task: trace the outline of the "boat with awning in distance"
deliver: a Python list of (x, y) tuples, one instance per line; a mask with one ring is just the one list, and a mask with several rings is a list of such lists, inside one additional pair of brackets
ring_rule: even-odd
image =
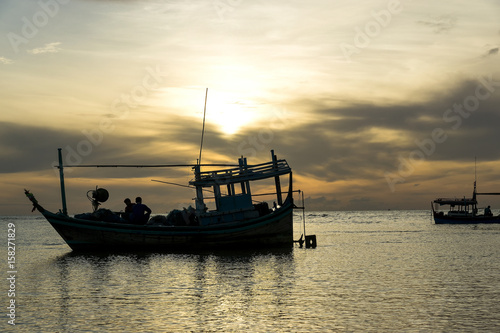
[[(434, 220), (436, 224), (464, 224), (487, 223), (500, 223), (500, 215), (493, 215), (489, 206), (478, 210), (478, 206), (477, 195), (500, 195), (500, 193), (478, 193), (476, 190), (476, 182), (474, 182), (473, 194), (471, 198), (441, 198), (435, 199), (431, 205)], [(440, 211), (438, 207), (447, 206), (449, 207), (448, 211)]]
[[(97, 207), (108, 198), (107, 190), (101, 189), (91, 190), (87, 195), (93, 203), (94, 212), (70, 216), (67, 212), (65, 196), (63, 169), (61, 152), (59, 148), (59, 165), (63, 210), (55, 213), (44, 209), (29, 191), (24, 191), (35, 207), (48, 221), (74, 251), (132, 249), (136, 251), (155, 249), (162, 251), (228, 248), (232, 250), (247, 248), (284, 247), (293, 246), (293, 200), (292, 171), (286, 160), (280, 159), (271, 150), (271, 161), (255, 165), (248, 165), (246, 158), (240, 157), (237, 164), (216, 170), (202, 171), (204, 165), (200, 164), (191, 165), (194, 172), (194, 178), (187, 186), (194, 187), (196, 194), (194, 208), (172, 211), (166, 216), (153, 216), (146, 224), (132, 224), (117, 213)], [(275, 185), (274, 202), (271, 208), (267, 201), (254, 202), (253, 198), (259, 195), (252, 193), (252, 183), (268, 179)], [(207, 189), (214, 193), (209, 195), (215, 202), (215, 209), (211, 210), (207, 209), (204, 196)], [(288, 177), (288, 190), (281, 192), (281, 177)]]

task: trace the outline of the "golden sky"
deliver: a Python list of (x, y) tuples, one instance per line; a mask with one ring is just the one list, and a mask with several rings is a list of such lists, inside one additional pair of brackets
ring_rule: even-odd
[[(195, 163), (198, 157), (206, 87), (208, 94), (203, 162), (235, 162), (240, 155), (247, 156), (250, 164), (268, 160), (271, 148), (294, 169), (295, 187), (303, 190), (307, 198), (306, 208), (313, 210), (426, 209), (434, 197), (471, 195), (477, 157), (478, 190), (485, 192), (499, 191), (500, 91), (500, 2), (491, 0), (467, 1), (350, 1), (146, 0), (50, 0), (24, 1), (8, 0), (0, 2), (0, 188), (0, 215), (29, 214), (30, 204), (23, 196), (23, 189), (28, 187), (48, 210), (61, 209), (58, 178), (52, 164), (57, 158), (57, 148), (62, 148), (66, 164), (144, 164)], [(72, 169), (66, 172), (69, 212), (77, 213), (91, 209), (84, 193), (98, 185), (107, 188), (111, 195), (106, 207), (120, 211), (124, 198), (140, 195), (156, 214), (189, 205), (194, 194), (191, 190), (150, 182), (155, 179), (186, 184), (192, 177), (190, 169)], [(480, 203), (500, 208), (500, 200), (485, 196)]]

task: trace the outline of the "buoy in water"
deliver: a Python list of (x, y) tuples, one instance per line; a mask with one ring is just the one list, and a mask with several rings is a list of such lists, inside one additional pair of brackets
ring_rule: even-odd
[(306, 248), (316, 248), (317, 244), (316, 239), (316, 235), (307, 235), (306, 237), (305, 235), (305, 240)]

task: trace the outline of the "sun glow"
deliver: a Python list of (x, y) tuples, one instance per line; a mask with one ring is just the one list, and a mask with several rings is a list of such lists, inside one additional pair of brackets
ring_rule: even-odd
[[(257, 102), (254, 97), (242, 96), (239, 91), (234, 93), (226, 90), (210, 89), (209, 87), (208, 92), (206, 110), (206, 128), (209, 130), (215, 130), (227, 136), (233, 135), (239, 132), (243, 127), (258, 127), (258, 122), (263, 120), (268, 116), (270, 112), (265, 104)], [(205, 91), (201, 87), (170, 88), (159, 91), (154, 102), (152, 99), (149, 101), (151, 105), (164, 109), (165, 108), (172, 110), (177, 116), (193, 118), (200, 122), (203, 116), (204, 96)]]
[(219, 131), (226, 135), (232, 135), (237, 133), (243, 127), (257, 120), (257, 114), (255, 110), (255, 106), (250, 102), (227, 93), (209, 90), (208, 94), (206, 120), (208, 126), (215, 125)]

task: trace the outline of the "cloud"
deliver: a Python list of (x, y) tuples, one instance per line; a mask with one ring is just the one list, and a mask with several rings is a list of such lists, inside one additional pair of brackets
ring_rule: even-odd
[(52, 53), (56, 53), (60, 51), (61, 49), (57, 47), (62, 43), (60, 42), (52, 42), (54, 43), (50, 43), (46, 44), (42, 47), (29, 50), (27, 50), (28, 53), (33, 54), (37, 54)]
[(337, 209), (340, 207), (341, 201), (336, 199), (328, 199), (324, 196), (321, 196), (317, 198), (313, 198), (309, 196), (305, 199), (305, 206), (306, 206), (308, 210), (314, 211), (321, 210), (325, 210), (326, 207), (327, 209), (328, 210)]
[(499, 47), (495, 47), (497, 48), (493, 48), (488, 51), (485, 56), (490, 56), (497, 55), (499, 52)]
[(164, 14), (168, 12), (176, 12), (176, 14), (181, 14), (179, 13), (188, 9), (192, 9), (194, 7), (194, 3), (189, 0), (158, 0), (150, 3), (144, 9), (151, 12), (158, 14)]
[(7, 65), (12, 64), (13, 62), (12, 60), (5, 57), (0, 57), (0, 63)]
[[(312, 111), (318, 120), (291, 126), (247, 128), (229, 138), (215, 130), (214, 124), (208, 123), (205, 131), (203, 156), (204, 161), (231, 162), (241, 155), (247, 156), (250, 163), (268, 159), (269, 149), (275, 149), (277, 154), (287, 159), (291, 165), (299, 170), (299, 174), (307, 174), (327, 181), (380, 178), (384, 172), (394, 170), (397, 166), (399, 156), (407, 157), (412, 151), (419, 150), (419, 145), (430, 140), (433, 130), (440, 127), (447, 135), (446, 141), (435, 145), (435, 151), (425, 158), (430, 161), (468, 161), (476, 155), (487, 160), (500, 159), (500, 153), (495, 145), (500, 141), (500, 133), (497, 128), (500, 118), (497, 107), (500, 100), (500, 87), (494, 87), (494, 91), (489, 98), (480, 101), (476, 111), (467, 112), (467, 118), (452, 113), (454, 121), (444, 121), (445, 113), (475, 94), (479, 82), (475, 80), (463, 80), (447, 91), (438, 93), (427, 101), (413, 104), (405, 103), (386, 105), (356, 104), (337, 108), (317, 107)], [(58, 147), (63, 147), (65, 154), (81, 151), (81, 163), (91, 164), (96, 163), (148, 164), (169, 163), (194, 163), (198, 157), (201, 129), (199, 122), (188, 121), (180, 116), (171, 115), (165, 121), (150, 125), (147, 134), (128, 136), (129, 128), (125, 123), (116, 122), (117, 129), (111, 133), (99, 134), (97, 129), (86, 129), (86, 134), (81, 131), (47, 128), (0, 122), (0, 156), (3, 162), (0, 166), (0, 172), (14, 172), (18, 169), (43, 170), (53, 162)], [(310, 105), (308, 101), (296, 101), (298, 105)], [(493, 81), (497, 86), (499, 81), (493, 75)], [(92, 152), (85, 154), (85, 147)]]
[[(190, 124), (172, 116), (167, 123), (160, 124), (146, 135), (129, 136), (127, 131), (121, 128), (111, 133), (105, 133), (96, 128), (89, 128), (82, 131), (33, 126), (8, 122), (0, 122), (0, 173), (12, 173), (32, 171), (45, 171), (52, 168), (52, 165), (57, 158), (57, 148), (62, 148), (64, 164), (186, 164), (195, 163), (199, 152), (199, 143), (201, 130), (199, 124)], [(220, 135), (209, 130), (205, 135), (210, 136), (204, 143), (207, 152), (216, 146), (223, 146), (228, 145)], [(234, 162), (236, 157), (230, 153), (231, 159), (219, 160), (219, 162)], [(213, 160), (207, 153), (206, 161)], [(122, 177), (127, 177), (132, 173), (124, 173)], [(157, 174), (156, 170), (151, 174)], [(110, 177), (116, 176), (110, 173)]]
[[(469, 171), (469, 165), (475, 156), (483, 163), (494, 165), (500, 160), (497, 144), (500, 140), (500, 134), (497, 128), (500, 118), (497, 107), (500, 101), (500, 76), (493, 76), (491, 88), (495, 90), (488, 98), (480, 100), (477, 108), (461, 119), (460, 126), (453, 128), (456, 122), (446, 122), (442, 116), (456, 104), (462, 104), (476, 93), (479, 82), (475, 80), (463, 80), (423, 102), (386, 105), (356, 104), (334, 108), (313, 106), (310, 112), (318, 120), (291, 126), (246, 129), (228, 138), (215, 130), (214, 125), (209, 122), (206, 128), (202, 161), (232, 163), (241, 155), (248, 157), (248, 163), (253, 164), (269, 160), (269, 149), (274, 149), (279, 158), (286, 158), (296, 175), (297, 187), (308, 192), (308, 207), (316, 209), (371, 209), (396, 206), (379, 198), (381, 193), (391, 194), (384, 173), (397, 173), (401, 157), (407, 159), (413, 151), (422, 151), (422, 142), (428, 146), (434, 130), (439, 127), (446, 133), (447, 139), (441, 143), (434, 143), (430, 154), (424, 154), (426, 166), (416, 165), (414, 172), (398, 185), (398, 195), (392, 199), (401, 201), (405, 191), (410, 191), (413, 196), (428, 192), (430, 185), (444, 188), (442, 176), (459, 178)], [(171, 115), (165, 121), (150, 125), (148, 133), (131, 136), (126, 125), (116, 122), (116, 131), (100, 136), (95, 128), (85, 131), (40, 127), (0, 122), (0, 173), (39, 172), (50, 170), (57, 157), (57, 147), (63, 148), (65, 163), (100, 164), (169, 164), (194, 163), (198, 157), (201, 131), (201, 122), (187, 121), (180, 116)], [(145, 177), (183, 183), (191, 178), (190, 170), (164, 169), (104, 169), (92, 170), (75, 168), (68, 176), (72, 179), (79, 177), (99, 177), (111, 179)], [(494, 172), (488, 176), (488, 181), (496, 181)], [(297, 101), (297, 104), (312, 105), (307, 101)], [(365, 202), (353, 200), (361, 197)], [(329, 184), (320, 187), (315, 184)]]
[(20, 172), (46, 170), (50, 168), (56, 153), (56, 148), (60, 146), (62, 142), (68, 142), (72, 134), (57, 130), (6, 122), (0, 122), (0, 158), (2, 162), (0, 166), (0, 173), (15, 173)]
[(433, 28), (434, 33), (438, 34), (441, 33), (446, 32), (450, 30), (456, 26), (456, 24), (457, 18), (450, 15), (442, 15), (442, 16), (417, 21), (418, 24)]
[[(330, 182), (342, 180), (351, 181), (383, 179), (384, 172), (392, 172), (398, 168), (399, 157), (408, 158), (413, 151), (421, 151), (423, 143), (428, 144), (434, 130), (440, 128), (446, 133), (447, 139), (441, 143), (435, 143), (431, 154), (424, 153), (426, 161), (456, 163), (471, 161), (475, 155), (484, 160), (493, 161), (500, 159), (500, 153), (497, 147), (500, 137), (497, 126), (500, 121), (498, 106), (500, 99), (500, 87), (497, 86), (489, 98), (481, 101), (474, 112), (465, 112), (467, 119), (453, 112), (453, 121), (445, 121), (444, 114), (455, 106), (472, 100), (469, 96), (473, 97), (480, 82), (473, 80), (463, 80), (447, 91), (442, 91), (426, 101), (418, 104), (377, 105), (361, 104), (335, 108), (318, 108), (313, 112), (321, 116), (318, 121), (274, 131), (270, 134), (268, 142), (253, 146), (249, 144), (244, 147), (252, 147), (257, 151), (265, 153), (273, 147), (279, 155), (284, 156), (299, 174), (308, 174), (318, 179)], [(240, 133), (240, 143), (253, 135), (258, 140), (258, 133)], [(499, 80), (494, 77), (493, 81), (498, 85)], [(416, 184), (424, 181), (416, 179)]]

